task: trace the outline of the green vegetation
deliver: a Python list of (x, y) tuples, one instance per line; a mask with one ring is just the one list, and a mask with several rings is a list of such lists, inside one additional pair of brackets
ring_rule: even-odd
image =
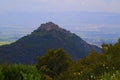
[(116, 72), (112, 74), (108, 73), (104, 73), (104, 74), (101, 78), (100, 80), (120, 80), (120, 71), (116, 71)]
[(102, 53), (100, 54), (94, 51), (91, 51), (89, 55), (82, 59), (74, 61), (72, 61), (67, 53), (62, 49), (55, 50), (53, 49), (48, 50), (48, 51), (44, 56), (38, 57), (37, 58), (37, 64), (35, 65), (31, 65), (13, 64), (14, 65), (2, 64), (0, 67), (0, 80), (120, 80), (120, 40), (117, 40), (119, 41), (115, 44), (114, 45), (110, 44), (103, 44), (102, 47)]
[(42, 57), (38, 57), (38, 59), (37, 68), (42, 75), (42, 79), (45, 80), (47, 80), (49, 78), (55, 80), (59, 80), (60, 79), (60, 75), (66, 70), (67, 70), (70, 65), (71, 61), (70, 57), (69, 57), (63, 49), (53, 50), (55, 49), (51, 49)]
[(35, 66), (29, 65), (30, 66), (16, 64), (12, 65), (4, 64), (0, 66), (0, 80), (41, 80), (40, 74), (38, 72)]
[[(64, 80), (120, 80), (120, 78), (118, 74), (119, 74), (120, 68), (120, 40), (118, 40), (118, 41), (115, 45), (109, 44), (103, 44), (102, 47), (102, 52), (101, 54), (95, 53), (97, 52), (92, 51), (89, 55), (82, 59), (77, 61), (74, 61), (67, 71), (63, 74), (63, 80), (66, 79)], [(113, 79), (112, 75), (113, 76), (115, 77)], [(107, 77), (108, 77), (110, 78), (108, 79)], [(118, 71), (117, 73), (115, 72)], [(110, 79), (111, 76), (112, 78)]]
[(12, 42), (5, 41), (1, 41), (0, 44), (0, 45), (4, 45), (12, 43)]
[[(48, 78), (51, 80), (120, 80), (119, 76), (120, 66), (120, 59), (119, 61), (120, 55), (120, 40), (118, 40), (118, 41), (115, 45), (109, 44), (103, 44), (102, 47), (102, 53), (100, 54), (94, 51), (90, 51), (92, 52), (87, 56), (84, 58), (80, 60), (74, 61), (69, 62), (69, 66), (68, 64), (67, 68), (63, 65), (64, 67), (65, 68), (61, 67), (59, 69), (58, 68), (59, 66), (59, 64), (64, 64), (69, 58), (63, 58), (61, 59), (65, 61), (63, 62), (61, 62), (60, 56), (55, 56), (55, 53), (58, 53), (59, 49), (58, 51), (51, 50), (47, 52), (44, 56), (39, 58), (38, 60), (37, 67), (42, 76), (42, 79), (44, 80), (48, 80)], [(61, 49), (60, 52), (65, 54)], [(58, 72), (62, 69), (64, 71), (60, 72)], [(60, 53), (59, 55), (61, 55)], [(56, 64), (57, 62), (58, 64)], [(46, 76), (47, 78), (45, 78)]]

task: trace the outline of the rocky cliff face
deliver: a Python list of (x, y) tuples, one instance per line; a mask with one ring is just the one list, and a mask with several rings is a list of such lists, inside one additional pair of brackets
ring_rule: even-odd
[(41, 25), (38, 29), (34, 30), (31, 34), (23, 37), (10, 45), (8, 45), (0, 47), (0, 60), (1, 64), (2, 62), (19, 63), (35, 63), (36, 61), (36, 57), (44, 55), (44, 54), (47, 50), (52, 48), (56, 49), (61, 48), (65, 49), (66, 52), (70, 55), (72, 59), (79, 59), (84, 57), (92, 50), (96, 50), (94, 51), (100, 52), (100, 48), (96, 46), (88, 44), (88, 43), (83, 40), (78, 36), (76, 34), (72, 33), (69, 31), (61, 28), (57, 25), (51, 22), (47, 22), (49, 23), (41, 24)]

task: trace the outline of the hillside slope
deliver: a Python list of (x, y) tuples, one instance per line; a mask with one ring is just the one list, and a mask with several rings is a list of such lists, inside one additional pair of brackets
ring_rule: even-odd
[(100, 52), (100, 48), (96, 46), (88, 44), (88, 43), (83, 40), (78, 36), (76, 34), (72, 33), (71, 32), (61, 28), (57, 25), (51, 22), (47, 22), (49, 23), (41, 24), (41, 25), (38, 29), (34, 30), (31, 34), (28, 35), (23, 37), (15, 42), (9, 45), (1, 46), (0, 49), (0, 63), (6, 62), (15, 63), (35, 63), (36, 61), (36, 57), (44, 55), (44, 54), (47, 50), (52, 48), (56, 49), (61, 48), (65, 49), (66, 52), (70, 55), (72, 59), (79, 59), (84, 57), (92, 50), (96, 50), (94, 51)]

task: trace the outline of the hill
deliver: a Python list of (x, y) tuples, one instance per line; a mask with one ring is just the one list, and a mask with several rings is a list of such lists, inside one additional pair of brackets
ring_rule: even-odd
[(36, 61), (36, 57), (38, 56), (42, 56), (47, 50), (52, 48), (55, 49), (62, 48), (70, 55), (72, 59), (79, 59), (84, 57), (92, 50), (96, 50), (94, 51), (100, 52), (100, 48), (96, 46), (88, 44), (88, 43), (83, 40), (78, 36), (76, 34), (72, 33), (69, 31), (61, 28), (57, 25), (51, 22), (47, 22), (49, 23), (41, 24), (41, 25), (38, 29), (34, 30), (31, 34), (28, 35), (23, 37), (15, 42), (9, 45), (5, 45), (0, 47), (0, 63), (6, 62), (15, 63), (35, 63)]

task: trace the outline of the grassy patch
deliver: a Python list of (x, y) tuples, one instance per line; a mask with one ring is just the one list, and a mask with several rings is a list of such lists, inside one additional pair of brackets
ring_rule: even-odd
[(0, 45), (4, 45), (12, 43), (14, 41), (2, 41), (1, 40)]

